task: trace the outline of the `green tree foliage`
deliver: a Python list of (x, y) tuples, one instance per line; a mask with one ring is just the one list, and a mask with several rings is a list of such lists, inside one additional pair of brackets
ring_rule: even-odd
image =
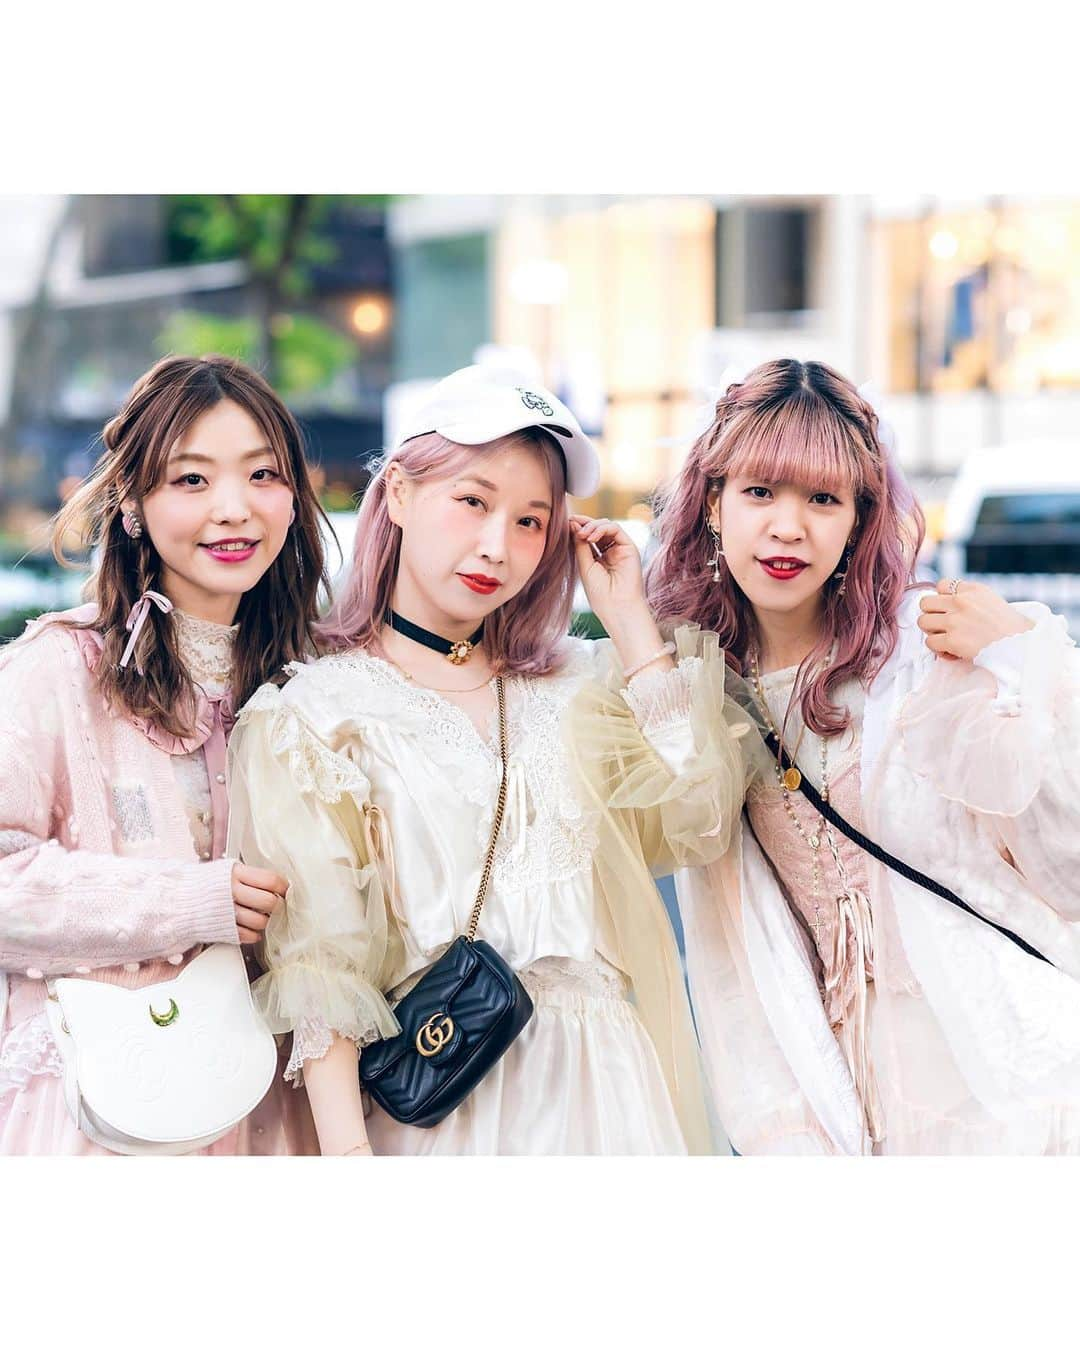
[(200, 262), (240, 258), (248, 268), (249, 315), (238, 318), (188, 310), (174, 315), (159, 338), (159, 350), (198, 354), (213, 350), (235, 355), (259, 367), (284, 397), (302, 397), (325, 387), (358, 356), (356, 344), (334, 327), (296, 308), (311, 291), (312, 268), (335, 260), (335, 246), (325, 229), (334, 206), (351, 202), (382, 207), (389, 198), (294, 194), (186, 194), (172, 199), (169, 226), (170, 254), (178, 261)]

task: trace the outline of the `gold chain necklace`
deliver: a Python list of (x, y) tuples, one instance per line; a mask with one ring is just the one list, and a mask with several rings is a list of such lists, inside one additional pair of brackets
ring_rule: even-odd
[[(782, 771), (782, 761), (778, 753), (775, 769), (786, 812), (796, 831), (811, 852), (811, 899), (814, 916), (811, 926), (816, 940), (820, 941), (821, 916), (820, 905), (822, 891), (823, 869), (821, 854), (822, 832), (829, 846), (841, 885), (845, 893), (850, 892), (851, 886), (839, 850), (838, 844), (829, 822), (819, 814), (820, 826), (808, 836), (791, 801), (791, 793), (798, 790), (803, 778), (796, 768)], [(751, 666), (756, 692), (756, 698), (766, 723), (782, 748), (782, 741), (772, 719), (757, 665), (756, 654), (751, 653)], [(828, 750), (827, 737), (820, 736), (820, 755), (822, 784), (821, 796), (824, 803), (829, 803)], [(794, 762), (806, 728), (805, 720), (793, 753), (790, 757)]]
[[(801, 774), (793, 765), (787, 771), (783, 770), (779, 749), (777, 761), (774, 767), (785, 810), (796, 832), (811, 851), (811, 902), (814, 917), (811, 926), (816, 943), (820, 944), (820, 931), (824, 921), (821, 915), (821, 903), (823, 868), (820, 849), (821, 840), (819, 831), (808, 836), (791, 802), (791, 793), (798, 790), (802, 780)], [(782, 739), (773, 721), (762, 683), (755, 653), (751, 653), (750, 664), (756, 692), (756, 700), (767, 724), (782, 751)], [(822, 798), (828, 802), (827, 740), (821, 736)], [(806, 729), (805, 719), (794, 752), (789, 758), (794, 761)]]
[[(794, 750), (789, 757), (793, 763), (786, 771), (782, 769), (783, 739), (772, 719), (761, 681), (756, 651), (752, 651), (750, 655), (751, 671), (755, 686), (758, 703), (768, 727), (777, 740), (778, 745), (776, 770), (782, 784), (788, 791), (798, 791), (803, 777), (795, 764), (806, 728), (805, 720), (799, 734)], [(785, 724), (788, 717), (785, 713)], [(790, 712), (790, 698), (788, 709)]]
[(494, 676), (490, 674), (482, 683), (465, 688), (441, 688), (427, 685), (419, 681), (407, 670), (392, 658), (385, 658), (403, 675), (405, 679), (413, 683), (418, 688), (442, 694), (465, 694), (478, 691), (490, 684)]

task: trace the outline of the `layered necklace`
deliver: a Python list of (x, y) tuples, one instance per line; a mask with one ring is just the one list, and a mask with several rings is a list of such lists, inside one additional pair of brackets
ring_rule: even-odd
[[(823, 867), (821, 854), (822, 834), (824, 829), (838, 865), (842, 867), (828, 822), (820, 818), (820, 826), (808, 835), (793, 806), (790, 795), (801, 787), (802, 776), (795, 763), (806, 727), (804, 719), (794, 750), (789, 757), (792, 765), (785, 771), (782, 766), (783, 739), (773, 720), (761, 679), (756, 651), (750, 654), (750, 667), (755, 689), (756, 700), (763, 717), (778, 746), (777, 761), (774, 767), (785, 810), (796, 832), (810, 850), (811, 858), (811, 899), (814, 917), (811, 924), (816, 940), (820, 940)], [(822, 735), (820, 742), (822, 789), (822, 799), (827, 803), (829, 799), (828, 760), (828, 739)], [(789, 700), (788, 714), (792, 705)], [(794, 689), (791, 698), (795, 697)]]
[(393, 630), (414, 641), (444, 655), (452, 665), (457, 666), (467, 663), (475, 647), (483, 635), (483, 622), (469, 638), (453, 642), (445, 638), (409, 621), (390, 609), (387, 613), (386, 621)]
[[(811, 853), (811, 927), (825, 970), (825, 985), (827, 997), (842, 986), (848, 966), (847, 955), (849, 935), (854, 937), (854, 968), (856, 972), (856, 989), (850, 1029), (844, 1029), (842, 1040), (872, 1140), (879, 1143), (885, 1136), (884, 1119), (869, 1050), (867, 1022), (868, 1012), (867, 982), (873, 963), (873, 922), (869, 897), (853, 884), (844, 865), (832, 825), (818, 812), (818, 824), (808, 834), (795, 811), (790, 795), (800, 787), (803, 778), (793, 764), (806, 728), (805, 719), (787, 773), (782, 770), (783, 740), (773, 721), (765, 693), (755, 652), (749, 656), (756, 700), (765, 721), (779, 746), (775, 770), (785, 810), (796, 832)], [(826, 843), (834, 862), (841, 889), (834, 903), (834, 920), (828, 950), (822, 950), (822, 930), (825, 925), (821, 910), (824, 871), (821, 844)], [(826, 805), (829, 800), (828, 739), (820, 736), (821, 796)], [(792, 705), (790, 699), (784, 723)]]

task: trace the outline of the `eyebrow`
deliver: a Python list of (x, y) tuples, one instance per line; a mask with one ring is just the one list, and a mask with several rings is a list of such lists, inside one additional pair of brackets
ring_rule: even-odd
[[(193, 452), (185, 452), (171, 457), (169, 462), (173, 464), (185, 461), (208, 464), (212, 464), (216, 462), (213, 457)], [(249, 451), (240, 457), (242, 461), (246, 461), (269, 454), (275, 454), (270, 446), (264, 446)]]
[[(457, 481), (469, 482), (473, 482), (493, 492), (499, 492), (497, 485), (487, 480), (475, 475), (468, 475)], [(534, 500), (527, 503), (532, 508), (545, 510), (551, 512), (553, 509), (551, 503), (541, 500)]]

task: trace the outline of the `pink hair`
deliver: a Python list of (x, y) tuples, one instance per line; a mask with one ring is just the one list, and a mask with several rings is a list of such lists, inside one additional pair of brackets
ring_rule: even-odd
[(411, 481), (436, 481), (450, 478), (467, 466), (514, 446), (526, 446), (539, 456), (548, 471), (553, 497), (544, 553), (527, 586), (484, 620), (484, 643), (494, 672), (501, 674), (543, 675), (559, 668), (564, 658), (560, 649), (570, 623), (575, 562), (565, 490), (565, 460), (552, 438), (538, 429), (526, 429), (485, 444), (462, 446), (433, 433), (412, 438), (388, 455), (369, 484), (360, 507), (351, 569), (342, 591), (317, 631), (321, 642), (334, 651), (356, 646), (381, 656), (380, 631), (389, 608), (398, 566), (401, 531), (390, 519), (386, 503), (386, 468), (396, 462)]
[[(708, 493), (730, 476), (751, 476), (769, 484), (796, 483), (816, 491), (843, 486), (856, 497), (857, 525), (844, 596), (835, 582), (826, 583), (821, 639), (802, 664), (797, 682), (805, 724), (818, 734), (833, 734), (847, 727), (851, 716), (829, 696), (852, 676), (868, 685), (894, 651), (898, 636), (897, 612), (905, 591), (914, 583), (913, 566), (925, 532), (922, 513), (897, 466), (888, 458), (878, 437), (877, 415), (850, 381), (822, 363), (779, 360), (758, 365), (742, 383), (731, 385), (717, 404), (714, 424), (696, 441), (677, 479), (663, 496), (658, 529), (660, 547), (646, 574), (649, 599), (659, 621), (669, 625), (690, 621), (717, 632), (733, 666), (741, 668), (757, 638), (753, 609), (725, 566), (715, 584), (707, 570), (714, 546), (706, 525)], [(829, 668), (807, 681), (804, 676), (833, 649), (837, 648)]]

